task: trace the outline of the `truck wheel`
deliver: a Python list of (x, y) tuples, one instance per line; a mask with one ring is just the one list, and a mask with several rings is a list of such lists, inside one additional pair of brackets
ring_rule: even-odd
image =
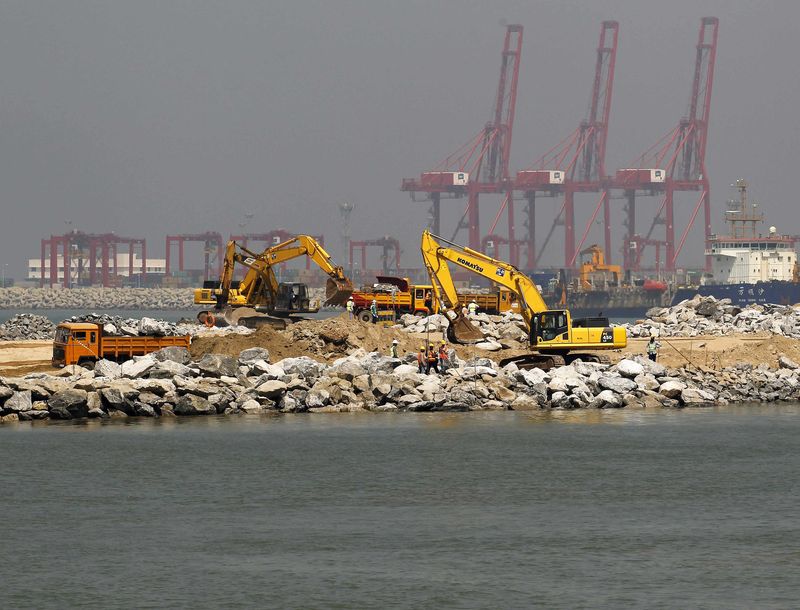
[(360, 310), (362, 311), (358, 312), (357, 317), (361, 322), (367, 323), (371, 322), (371, 314), (369, 310)]

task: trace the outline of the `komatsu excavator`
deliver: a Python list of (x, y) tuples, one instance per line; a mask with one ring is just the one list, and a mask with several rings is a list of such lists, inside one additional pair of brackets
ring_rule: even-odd
[(483, 340), (483, 335), (463, 313), (465, 303), (460, 302), (450, 271), (450, 263), (479, 275), (509, 290), (516, 295), (528, 332), (532, 354), (501, 360), (501, 366), (513, 361), (521, 368), (541, 368), (546, 370), (579, 359), (597, 362), (605, 358), (592, 353), (580, 353), (576, 350), (604, 350), (624, 348), (627, 344), (625, 328), (611, 326), (607, 318), (595, 318), (573, 319), (567, 309), (549, 310), (534, 282), (513, 266), (425, 231), (422, 236), (421, 245), (422, 256), (433, 285), (434, 295), (449, 318), (448, 337), (453, 343), (473, 343)]
[[(310, 302), (307, 286), (301, 283), (279, 283), (275, 274), (273, 266), (305, 255), (328, 275), (325, 305), (344, 305), (354, 289), (352, 283), (345, 275), (342, 267), (334, 265), (330, 256), (315, 239), (307, 235), (299, 235), (289, 240), (268, 248), (258, 255), (233, 241), (228, 242), (221, 276), (217, 287), (196, 289), (194, 299), (197, 304), (214, 305), (214, 311), (201, 311), (198, 315), (199, 322), (211, 325), (219, 321), (229, 324), (240, 324), (255, 327), (266, 323), (283, 329), (291, 320), (290, 315), (316, 312), (320, 308)], [(244, 278), (236, 285), (233, 278), (237, 263), (249, 268)]]

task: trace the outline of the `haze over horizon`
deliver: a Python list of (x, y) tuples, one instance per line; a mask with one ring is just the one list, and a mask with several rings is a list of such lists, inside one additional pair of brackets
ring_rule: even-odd
[[(460, 146), (491, 117), (505, 23), (520, 23), (525, 27), (511, 163), (512, 172), (524, 168), (572, 131), (586, 114), (601, 20), (616, 19), (621, 27), (606, 162), (608, 172), (628, 165), (675, 125), (687, 109), (700, 17), (717, 16), (720, 24), (707, 159), (714, 231), (723, 231), (722, 215), (737, 177), (748, 179), (751, 199), (762, 203), (766, 222), (785, 234), (800, 234), (794, 208), (793, 153), (800, 142), (800, 125), (792, 113), (800, 104), (800, 82), (793, 64), (800, 51), (797, 24), (800, 6), (790, 2), (710, 1), (638, 2), (627, 0), (528, 2), (517, 1), (372, 3), (351, 0), (286, 2), (143, 1), (122, 3), (6, 1), (0, 7), (0, 177), (3, 217), (0, 227), (0, 262), (11, 276), (23, 280), (28, 259), (39, 256), (39, 239), (72, 229), (148, 239), (148, 256), (162, 258), (167, 233), (262, 232), (277, 228), (322, 235), (337, 262), (347, 264), (340, 242), (339, 202), (355, 204), (350, 229), (355, 240), (392, 235), (402, 240), (404, 266), (420, 266), (419, 235), (427, 222), (428, 204), (412, 202), (399, 188), (403, 177), (417, 177)], [(682, 254), (679, 266), (700, 266), (703, 252), (702, 222), (696, 222)], [(466, 201), (443, 201), (443, 233), (449, 237)], [(579, 238), (597, 196), (578, 199), (576, 228)], [(501, 198), (487, 195), (482, 201), (482, 233), (487, 231)], [(682, 195), (676, 205), (679, 236), (696, 198)], [(645, 232), (658, 201), (641, 198), (638, 229)], [(539, 239), (545, 234), (559, 201), (544, 200)], [(541, 263), (560, 266), (561, 249), (557, 242)], [(623, 201), (613, 200), (614, 220), (621, 227)], [(586, 243), (602, 243), (602, 227), (595, 226)]]

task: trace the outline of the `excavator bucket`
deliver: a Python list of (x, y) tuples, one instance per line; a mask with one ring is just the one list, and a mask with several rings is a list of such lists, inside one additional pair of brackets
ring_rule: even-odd
[(232, 308), (228, 307), (221, 312), (221, 317), (227, 325), (236, 326), (238, 325), (256, 329), (262, 326), (269, 326), (281, 330), (287, 328), (287, 320), (256, 311), (254, 308), (246, 307), (240, 307)]
[(345, 305), (347, 301), (354, 291), (354, 287), (349, 279), (340, 280), (336, 280), (332, 278), (328, 278), (326, 285), (326, 298), (325, 303), (326, 305), (341, 306)]
[(480, 342), (484, 340), (484, 335), (477, 327), (472, 324), (470, 320), (463, 315), (459, 313), (453, 321), (452, 319), (447, 330), (447, 335), (450, 342), (458, 344), (470, 344)]

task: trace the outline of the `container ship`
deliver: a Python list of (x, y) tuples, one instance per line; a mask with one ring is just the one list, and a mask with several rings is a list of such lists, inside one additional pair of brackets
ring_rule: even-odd
[(743, 307), (752, 304), (771, 304), (792, 305), (800, 302), (800, 274), (797, 263), (796, 244), (797, 236), (778, 234), (776, 227), (770, 226), (767, 236), (757, 233), (758, 225), (763, 223), (763, 214), (757, 211), (759, 205), (748, 202), (746, 181), (741, 179), (734, 185), (739, 192), (739, 198), (730, 202), (730, 208), (725, 213), (729, 235), (711, 235), (710, 248), (704, 253), (711, 257), (712, 269), (710, 276), (706, 276), (699, 286), (681, 287), (676, 290), (671, 301), (672, 306), (698, 294), (705, 296), (713, 296), (718, 299), (728, 298), (736, 305)]

